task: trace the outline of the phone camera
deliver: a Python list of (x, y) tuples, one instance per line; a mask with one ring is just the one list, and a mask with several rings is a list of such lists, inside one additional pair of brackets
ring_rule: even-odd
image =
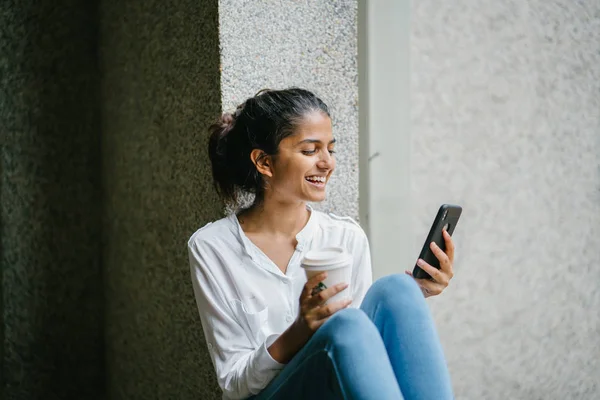
[(448, 210), (445, 210), (443, 215), (442, 220), (446, 219), (448, 212)]

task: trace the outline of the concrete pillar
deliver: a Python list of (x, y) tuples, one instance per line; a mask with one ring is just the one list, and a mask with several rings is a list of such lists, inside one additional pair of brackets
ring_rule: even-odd
[(106, 0), (101, 3), (101, 41), (103, 158), (104, 214), (104, 242), (103, 259), (105, 283), (107, 380), (109, 399), (204, 399), (219, 398), (211, 362), (207, 354), (191, 286), (186, 246), (188, 237), (206, 222), (220, 217), (222, 206), (213, 192), (206, 149), (208, 124), (220, 113), (220, 86), (217, 2), (195, 0), (128, 2)]
[(359, 66), (360, 116), (359, 124), (360, 136), (359, 168), (360, 172), (360, 220), (370, 239), (374, 279), (390, 274), (399, 273), (411, 268), (417, 257), (411, 250), (411, 222), (410, 159), (409, 64), (409, 27), (410, 0), (371, 1), (359, 0), (358, 34), (359, 48), (358, 54)]
[(3, 2), (0, 8), (0, 54), (1, 218), (0, 231), (2, 272), (1, 293), (2, 369), (1, 373), (2, 399), (103, 399), (104, 374), (103, 307), (101, 264), (99, 256), (101, 243), (100, 126), (100, 98), (97, 62), (97, 26), (95, 2), (67, 0), (52, 3), (32, 1)]
[(263, 88), (279, 89), (291, 86), (301, 87), (314, 91), (331, 107), (334, 135), (338, 139), (337, 170), (331, 181), (327, 199), (324, 203), (315, 205), (317, 209), (358, 218), (358, 140), (357, 31), (357, 0), (303, 2), (297, 1), (282, 2), (270, 1), (253, 2), (251, 6), (244, 0), (219, 0), (220, 39), (222, 64), (221, 85), (224, 110), (231, 110), (246, 98)]

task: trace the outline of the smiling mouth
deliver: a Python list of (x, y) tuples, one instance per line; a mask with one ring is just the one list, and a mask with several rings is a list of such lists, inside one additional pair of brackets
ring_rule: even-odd
[(312, 185), (317, 187), (322, 188), (324, 187), (327, 181), (327, 178), (322, 176), (309, 176), (304, 179)]

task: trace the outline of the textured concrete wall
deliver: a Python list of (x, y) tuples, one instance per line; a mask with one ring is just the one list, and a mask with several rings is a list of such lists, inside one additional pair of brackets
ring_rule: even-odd
[(252, 2), (251, 7), (245, 0), (219, 0), (220, 39), (222, 54), (222, 72), (221, 81), (223, 108), (229, 111), (262, 88), (278, 89), (293, 86), (303, 87), (315, 92), (330, 106), (334, 127), (334, 135), (338, 138), (337, 169), (330, 183), (327, 200), (315, 208), (358, 218), (358, 99), (356, 45), (356, 0), (303, 2), (297, 1), (280, 2), (270, 1)]
[(104, 249), (103, 258), (105, 282), (108, 392), (111, 399), (204, 399), (219, 398), (211, 362), (206, 351), (190, 283), (186, 244), (190, 234), (208, 221), (219, 217), (222, 206), (213, 193), (206, 154), (207, 126), (220, 111), (219, 60), (217, 2), (192, 0), (129, 2), (106, 0), (101, 5), (101, 39), (103, 159), (103, 184), (105, 188)]
[(600, 5), (599, 1), (533, 0), (524, 2), (503, 0), (442, 3), (435, 1), (413, 2), (412, 35), (411, 39), (413, 152), (412, 173), (417, 251), (440, 202), (454, 202), (464, 205), (464, 215), (455, 235), (458, 245), (457, 274), (450, 291), (432, 302), (454, 380), (457, 399), (600, 399), (599, 375), (600, 365), (600, 268), (600, 175)]
[(2, 273), (2, 348), (1, 399), (102, 399), (104, 378), (103, 373), (102, 303), (100, 260), (100, 173), (99, 78), (96, 61), (96, 5), (92, 2), (69, 0), (56, 2), (3, 1), (0, 7), (0, 59), (1, 217), (0, 230)]

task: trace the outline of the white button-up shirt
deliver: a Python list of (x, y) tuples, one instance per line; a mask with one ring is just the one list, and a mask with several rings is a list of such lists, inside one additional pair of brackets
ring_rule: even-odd
[(304, 253), (311, 249), (334, 246), (342, 247), (353, 255), (352, 276), (349, 288), (353, 300), (351, 307), (359, 306), (372, 282), (371, 260), (367, 238), (361, 227), (351, 219), (315, 211), (309, 208), (311, 212), (308, 222), (296, 237), (298, 243), (285, 274), (245, 235), (235, 214), (204, 226), (192, 235), (188, 243), (189, 258), (194, 292), (208, 349), (215, 369), (219, 385), (223, 391), (223, 399), (242, 399), (259, 392), (285, 367), (273, 359), (267, 349), (294, 321), (299, 311), (299, 298), (306, 280), (305, 271), (299, 266)]

